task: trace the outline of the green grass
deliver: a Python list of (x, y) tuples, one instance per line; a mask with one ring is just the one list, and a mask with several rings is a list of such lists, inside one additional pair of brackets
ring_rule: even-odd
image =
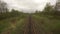
[[(4, 31), (10, 29), (8, 28), (12, 28), (17, 25), (17, 23), (22, 23), (19, 21), (23, 21), (21, 20), (27, 16), (22, 15), (21, 16), (13, 17), (1, 20), (0, 21), (0, 34)], [(13, 23), (15, 20), (16, 24)], [(20, 25), (21, 25), (22, 24), (20, 24)], [(13, 29), (12, 30), (13, 32)]]
[(24, 30), (23, 31), (24, 27), (24, 23), (25, 25), (24, 20), (25, 19), (22, 19), (19, 21), (18, 22), (15, 29), (12, 33), (13, 34), (23, 34)]
[[(39, 25), (40, 28), (41, 26), (44, 30), (45, 31), (50, 32), (54, 32), (56, 34), (58, 34), (56, 33), (60, 34), (60, 20), (58, 19), (51, 18), (51, 19), (45, 16), (44, 18), (44, 16), (34, 15), (33, 16), (35, 20), (36, 20), (38, 25)], [(49, 17), (51, 17), (50, 15)]]

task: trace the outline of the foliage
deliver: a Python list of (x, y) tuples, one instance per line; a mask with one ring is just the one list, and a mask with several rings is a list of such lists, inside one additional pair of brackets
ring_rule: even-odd
[(52, 6), (48, 3), (43, 11), (44, 14), (49, 15), (53, 15), (55, 13), (54, 8), (53, 6)]
[(20, 14), (24, 14), (23, 13), (16, 10), (14, 10), (12, 9), (9, 13), (9, 11), (6, 13), (4, 13), (0, 14), (0, 20), (3, 19), (9, 18), (12, 17), (16, 17), (22, 15)]

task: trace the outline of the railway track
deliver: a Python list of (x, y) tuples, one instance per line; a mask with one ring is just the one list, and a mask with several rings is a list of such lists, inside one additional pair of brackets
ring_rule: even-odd
[(32, 21), (32, 17), (31, 14), (28, 18), (28, 21), (27, 19), (28, 23), (26, 25), (26, 27), (24, 33), (25, 34), (36, 34), (35, 25), (33, 19)]

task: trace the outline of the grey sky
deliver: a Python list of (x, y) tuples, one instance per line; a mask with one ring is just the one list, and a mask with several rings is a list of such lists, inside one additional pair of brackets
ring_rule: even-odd
[[(38, 10), (42, 10), (45, 6), (47, 2), (50, 2), (53, 6), (56, 2), (56, 0), (2, 0), (5, 1), (7, 4), (8, 2), (8, 5), (10, 9), (13, 8), (20, 10), (27, 10), (27, 11), (24, 12), (28, 12), (28, 10), (31, 10), (31, 11)], [(29, 12), (30, 12), (30, 11), (29, 11)]]

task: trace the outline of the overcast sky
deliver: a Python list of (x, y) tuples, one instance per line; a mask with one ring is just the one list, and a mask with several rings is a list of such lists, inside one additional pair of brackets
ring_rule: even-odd
[[(8, 2), (8, 5), (10, 9), (13, 8), (20, 10), (22, 10), (22, 9), (26, 12), (34, 11), (35, 10), (43, 10), (43, 9), (48, 1), (49, 2), (53, 5), (56, 3), (56, 0), (2, 0), (5, 1), (7, 4)], [(31, 11), (29, 11), (29, 10), (30, 10)]]

